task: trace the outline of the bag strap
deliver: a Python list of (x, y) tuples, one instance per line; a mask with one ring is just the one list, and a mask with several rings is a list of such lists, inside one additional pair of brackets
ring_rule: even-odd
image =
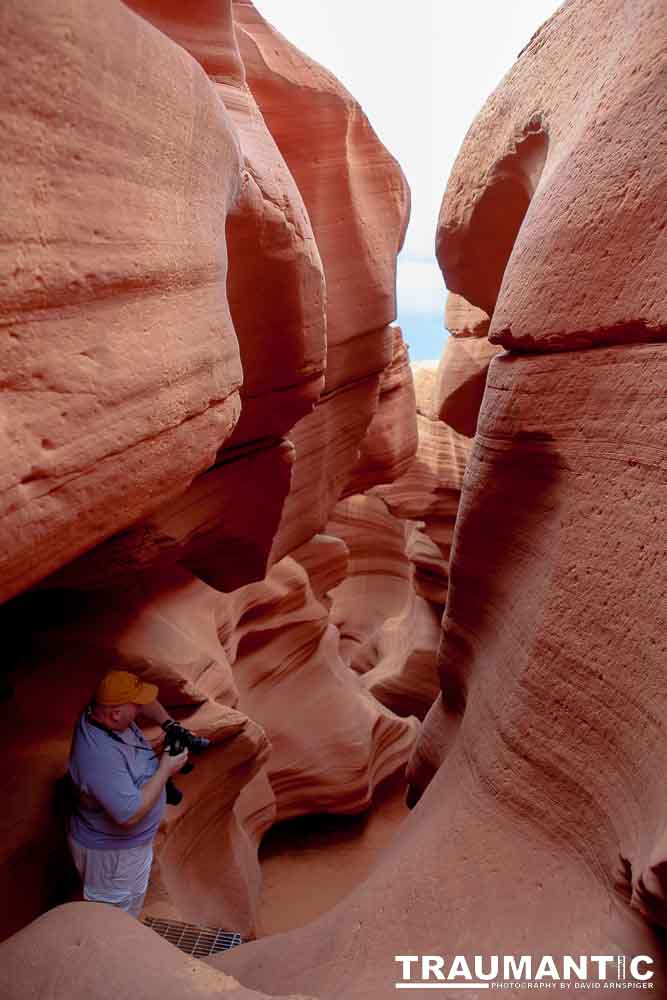
[(118, 733), (105, 726), (93, 717), (89, 711), (86, 715), (87, 722), (102, 731), (115, 741), (126, 747), (138, 749), (142, 750), (146, 752), (154, 753), (152, 748), (137, 744), (130, 744), (123, 740)]

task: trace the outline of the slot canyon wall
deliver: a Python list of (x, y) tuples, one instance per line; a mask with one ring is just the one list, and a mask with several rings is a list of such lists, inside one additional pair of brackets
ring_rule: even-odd
[[(659, 0), (570, 0), (538, 31), (472, 125), (448, 183), (438, 227), (437, 253), (447, 287), (448, 344), (438, 365), (412, 365), (395, 319), (395, 261), (406, 227), (410, 199), (403, 176), (344, 87), (265, 23), (250, 1), (43, 1), (36, 10), (11, 0), (0, 10), (5, 81), (0, 298), (3, 319), (1, 617), (11, 659), (0, 708), (5, 744), (0, 880), (5, 907), (0, 979), (6, 997), (140, 995), (379, 999), (395, 988), (398, 954), (644, 954), (654, 957), (656, 995), (666, 996), (667, 909), (665, 495), (667, 13)], [(261, 939), (204, 963), (193, 961), (110, 907), (74, 903), (52, 910), (62, 856), (48, 795), (66, 760), (71, 724), (103, 666), (120, 663), (159, 684), (164, 703), (215, 744), (181, 783), (186, 796), (161, 830), (148, 909), (260, 935), (258, 842), (273, 822), (313, 811), (352, 813), (367, 808), (379, 781), (407, 766), (412, 811), (364, 883), (330, 911), (299, 930)]]
[[(2, 174), (3, 466), (0, 566), (0, 614), (7, 645), (0, 710), (8, 757), (2, 786), (9, 808), (0, 824), (3, 939), (64, 897), (71, 865), (50, 807), (53, 784), (66, 765), (72, 725), (104, 668), (123, 666), (158, 684), (164, 705), (214, 745), (182, 782), (183, 804), (166, 812), (146, 903), (150, 913), (238, 929), (246, 938), (260, 933), (258, 843), (272, 823), (311, 812), (357, 813), (368, 808), (378, 783), (404, 770), (423, 718), (438, 693), (435, 653), (446, 592), (446, 568), (468, 439), (446, 431), (441, 446), (423, 429), (435, 422), (430, 381), (418, 412), (408, 353), (395, 319), (395, 261), (407, 226), (410, 194), (400, 168), (380, 143), (359, 106), (336, 79), (272, 30), (250, 3), (137, 0), (131, 4), (48, 0), (34, 13), (13, 2), (2, 10), (3, 78), (8, 80)], [(419, 502), (425, 481), (432, 500)]]
[(438, 385), (452, 381), (444, 412), (454, 428), (472, 430), (457, 414), (457, 403), (478, 396), (482, 370), (489, 369), (453, 537), (446, 611), (439, 650), (440, 694), (427, 715), (408, 769), (415, 808), (367, 881), (331, 912), (299, 931), (253, 944), (212, 963), (255, 989), (309, 991), (318, 997), (383, 998), (402, 975), (394, 955), (531, 955), (536, 965), (542, 955), (650, 955), (653, 960), (655, 994), (666, 996), (666, 816), (662, 779), (666, 761), (665, 396), (667, 241), (665, 237), (667, 86), (667, 10), (660, 3), (570, 0), (535, 35), (469, 130), (445, 192), (438, 230), (438, 258), (450, 293), (451, 363), (438, 371)]

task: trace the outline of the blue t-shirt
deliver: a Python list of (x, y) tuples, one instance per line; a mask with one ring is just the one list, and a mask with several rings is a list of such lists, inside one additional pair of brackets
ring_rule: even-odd
[(69, 763), (69, 772), (74, 782), (87, 797), (80, 803), (70, 822), (70, 835), (82, 846), (95, 849), (120, 849), (136, 847), (150, 842), (155, 835), (165, 809), (166, 793), (164, 787), (154, 805), (141, 820), (129, 827), (120, 826), (139, 811), (142, 798), (141, 789), (157, 770), (159, 763), (156, 755), (140, 729), (133, 723), (125, 730), (116, 734), (118, 740), (93, 724), (87, 709), (79, 719), (75, 729)]

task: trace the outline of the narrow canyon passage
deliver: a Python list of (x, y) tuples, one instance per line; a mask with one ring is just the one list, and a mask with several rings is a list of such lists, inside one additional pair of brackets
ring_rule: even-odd
[(311, 815), (278, 824), (267, 833), (261, 844), (259, 855), (262, 872), (259, 918), (262, 937), (300, 927), (331, 909), (362, 883), (390, 845), (409, 811), (405, 804), (406, 782), (401, 774), (385, 779), (376, 790), (369, 811), (352, 816)]
[[(667, 10), (658, 0), (568, 0), (534, 33), (468, 129), (444, 192), (433, 248), (447, 291), (442, 356), (416, 362), (397, 316), (397, 258), (405, 244), (412, 196), (402, 169), (344, 83), (277, 30), (251, 0), (4, 1), (0, 16), (3, 145), (0, 151), (0, 634), (0, 730), (3, 734), (0, 839), (0, 993), (5, 997), (270, 1000), (382, 1000), (399, 989), (466, 988), (473, 999), (496, 987), (513, 997), (535, 987), (647, 989), (667, 999), (667, 751), (666, 317)], [(138, 914), (240, 935), (240, 946), (193, 957), (133, 918)], [(406, 72), (376, 45), (384, 71)], [(71, 793), (55, 811), (54, 788)]]

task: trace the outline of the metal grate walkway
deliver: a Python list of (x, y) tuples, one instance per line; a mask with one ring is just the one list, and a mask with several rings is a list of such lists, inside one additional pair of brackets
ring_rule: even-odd
[(141, 922), (187, 954), (197, 958), (204, 958), (234, 947), (242, 943), (240, 933), (226, 931), (220, 928), (212, 928), (171, 920), (153, 917), (145, 915)]

